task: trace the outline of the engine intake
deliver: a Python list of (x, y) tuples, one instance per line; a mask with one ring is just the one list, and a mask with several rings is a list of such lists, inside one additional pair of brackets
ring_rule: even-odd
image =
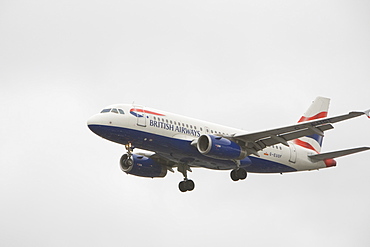
[(167, 168), (154, 160), (150, 158), (140, 155), (132, 154), (132, 158), (129, 158), (127, 154), (123, 154), (120, 160), (120, 167), (122, 171), (128, 174), (129, 174), (142, 177), (148, 177), (152, 178), (157, 177), (165, 177), (167, 173)]
[(199, 137), (197, 144), (197, 148), (200, 153), (207, 156), (218, 159), (227, 160), (234, 159), (239, 160), (244, 159), (247, 155), (246, 151), (245, 151), (236, 143), (226, 138), (218, 136), (210, 135), (203, 135)]

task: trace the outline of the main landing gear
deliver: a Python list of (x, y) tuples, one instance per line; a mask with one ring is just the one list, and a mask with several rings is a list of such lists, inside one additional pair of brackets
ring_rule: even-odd
[(182, 164), (178, 166), (178, 171), (182, 173), (184, 177), (184, 180), (180, 182), (178, 187), (181, 192), (191, 191), (194, 190), (195, 187), (195, 183), (191, 180), (187, 178), (187, 171), (188, 171), (192, 172), (189, 166), (190, 165)]
[(181, 192), (192, 191), (195, 187), (195, 185), (193, 181), (185, 178), (183, 182), (182, 180), (179, 184), (179, 188)]
[(243, 180), (247, 177), (247, 173), (244, 169), (240, 168), (239, 168), (232, 170), (230, 174), (231, 178), (234, 181)]

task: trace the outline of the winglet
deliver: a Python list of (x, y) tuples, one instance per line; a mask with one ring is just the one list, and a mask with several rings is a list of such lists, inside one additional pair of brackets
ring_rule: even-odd
[(365, 111), (364, 112), (370, 120), (370, 109)]

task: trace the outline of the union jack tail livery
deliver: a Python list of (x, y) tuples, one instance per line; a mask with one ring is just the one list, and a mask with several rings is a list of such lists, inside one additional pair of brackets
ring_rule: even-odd
[[(305, 113), (300, 119), (298, 123), (314, 120), (327, 117), (328, 113), (329, 106), (330, 100), (329, 98), (319, 97), (317, 97), (312, 103), (311, 105)], [(314, 151), (317, 153), (320, 153), (322, 145), (323, 139), (323, 135), (317, 134), (307, 136), (303, 137), (293, 140), (295, 144)]]

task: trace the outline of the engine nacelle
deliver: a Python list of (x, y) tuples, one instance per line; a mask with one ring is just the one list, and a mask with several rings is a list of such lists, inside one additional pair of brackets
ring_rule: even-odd
[(218, 159), (227, 160), (233, 159), (238, 160), (244, 159), (247, 155), (247, 152), (242, 149), (238, 144), (229, 140), (229, 139), (218, 136), (210, 135), (203, 135), (199, 137), (197, 144), (197, 148), (200, 153), (207, 156)]
[(125, 154), (121, 157), (120, 162), (120, 166), (122, 171), (128, 174), (134, 175), (142, 177), (148, 177), (152, 178), (157, 177), (165, 177), (167, 173), (167, 169), (166, 167), (147, 157), (140, 155), (134, 154), (133, 153), (131, 158), (129, 158), (127, 154)]

